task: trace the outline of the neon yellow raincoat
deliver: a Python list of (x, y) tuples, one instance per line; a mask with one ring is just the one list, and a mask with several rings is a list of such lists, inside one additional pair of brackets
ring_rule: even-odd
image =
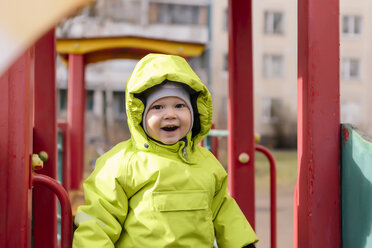
[[(136, 66), (126, 85), (126, 104), (128, 123), (132, 137), (117, 145), (97, 160), (95, 170), (84, 183), (86, 205), (79, 207), (75, 222), (78, 227), (74, 235), (73, 247), (100, 247), (147, 248), (170, 247), (211, 248), (216, 237), (219, 248), (240, 248), (257, 241), (257, 237), (236, 203), (227, 193), (227, 175), (224, 169), (210, 152), (198, 145), (210, 130), (212, 118), (212, 108), (211, 95), (183, 58), (168, 55), (150, 54), (143, 58)], [(163, 145), (147, 137), (141, 125), (144, 106), (140, 95), (146, 90), (166, 80), (186, 84), (192, 89), (192, 99), (195, 103), (194, 116), (194, 126), (192, 132), (187, 135), (187, 140), (182, 140), (173, 145)]]

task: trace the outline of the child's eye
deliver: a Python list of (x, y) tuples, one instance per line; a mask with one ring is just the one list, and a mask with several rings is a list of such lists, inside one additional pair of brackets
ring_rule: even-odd
[(176, 106), (174, 107), (178, 108), (182, 108), (186, 107), (185, 104), (179, 103), (181, 104), (176, 104)]
[(161, 109), (162, 107), (162, 105), (156, 105), (152, 106), (152, 109)]

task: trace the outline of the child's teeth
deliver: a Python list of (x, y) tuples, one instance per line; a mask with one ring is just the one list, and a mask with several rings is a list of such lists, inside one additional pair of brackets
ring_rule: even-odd
[(172, 131), (178, 128), (175, 126), (166, 126), (168, 127), (163, 127), (164, 130), (168, 131)]

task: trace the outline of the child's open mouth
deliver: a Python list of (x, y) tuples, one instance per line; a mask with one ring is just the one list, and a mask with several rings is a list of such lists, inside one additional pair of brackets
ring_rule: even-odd
[(168, 126), (160, 128), (165, 131), (172, 132), (170, 131), (174, 131), (180, 127), (177, 126)]

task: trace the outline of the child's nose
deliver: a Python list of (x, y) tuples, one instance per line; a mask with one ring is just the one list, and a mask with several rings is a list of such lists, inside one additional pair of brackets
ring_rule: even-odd
[(174, 110), (170, 108), (169, 110), (168, 108), (165, 114), (165, 118), (170, 119), (176, 118), (176, 114)]

